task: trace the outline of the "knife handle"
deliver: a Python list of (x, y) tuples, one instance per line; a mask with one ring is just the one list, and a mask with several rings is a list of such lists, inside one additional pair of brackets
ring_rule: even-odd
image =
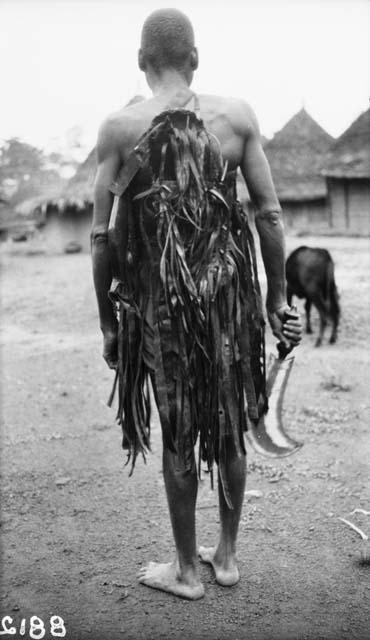
[[(279, 353), (279, 359), (282, 360), (292, 351), (294, 347), (292, 346), (286, 346), (285, 342), (280, 341), (277, 345), (278, 355)], [(293, 319), (297, 318), (298, 314), (297, 312), (297, 308), (294, 304), (290, 309), (290, 311), (284, 313), (283, 323), (284, 323), (289, 319)]]

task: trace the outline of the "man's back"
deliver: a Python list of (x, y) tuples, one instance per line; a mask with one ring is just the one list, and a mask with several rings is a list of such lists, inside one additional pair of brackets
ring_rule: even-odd
[[(240, 168), (254, 203), (259, 210), (279, 211), (280, 209), (267, 161), (262, 147), (258, 123), (253, 111), (245, 100), (202, 94), (198, 96), (201, 117), (207, 130), (216, 137), (220, 144), (224, 162), (228, 162), (228, 171)], [(104, 157), (111, 157), (117, 174), (121, 165), (125, 163), (129, 154), (135, 146), (140, 137), (149, 127), (154, 117), (166, 109), (170, 103), (172, 108), (183, 107), (189, 97), (187, 108), (194, 109), (194, 102), (191, 98), (193, 94), (188, 88), (179, 85), (160, 92), (149, 99), (125, 108), (111, 115), (102, 125), (99, 136), (100, 146), (104, 151)]]
[[(243, 100), (210, 95), (198, 95), (201, 116), (207, 130), (217, 138), (220, 143), (224, 161), (228, 161), (229, 170), (235, 169), (242, 163), (245, 141), (248, 135), (254, 135), (258, 138), (259, 134), (253, 114), (249, 106)], [(112, 142), (118, 143), (122, 159), (123, 163), (140, 137), (149, 127), (154, 117), (166, 109), (168, 104), (185, 107), (186, 97), (190, 98), (185, 108), (193, 110), (194, 106), (193, 94), (189, 90), (170, 92), (161, 96), (157, 96), (125, 108), (111, 115), (104, 126), (116, 135), (111, 137)]]

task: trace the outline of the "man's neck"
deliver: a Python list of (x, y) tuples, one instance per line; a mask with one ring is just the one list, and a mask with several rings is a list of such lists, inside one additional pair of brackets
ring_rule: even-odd
[(180, 92), (181, 93), (185, 93), (189, 92), (190, 83), (187, 75), (173, 69), (166, 69), (159, 74), (157, 73), (147, 73), (147, 80), (154, 97), (159, 98)]

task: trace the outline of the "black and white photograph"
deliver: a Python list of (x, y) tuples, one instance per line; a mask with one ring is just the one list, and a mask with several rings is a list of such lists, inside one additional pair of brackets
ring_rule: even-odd
[(0, 638), (43, 640), (370, 640), (370, 0), (0, 0), (0, 419)]

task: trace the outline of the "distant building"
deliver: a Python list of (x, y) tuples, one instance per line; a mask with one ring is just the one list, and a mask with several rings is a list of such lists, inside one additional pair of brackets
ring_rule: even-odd
[(90, 252), (90, 236), (93, 202), (93, 187), (97, 164), (95, 147), (88, 155), (86, 159), (79, 167), (76, 173), (68, 182), (59, 198), (49, 200), (45, 207), (43, 215), (42, 235), (48, 248), (54, 252), (62, 252), (70, 242), (77, 243), (83, 252)]
[(334, 143), (324, 164), (322, 173), (326, 177), (328, 192), (329, 208), (329, 224), (334, 228), (366, 233), (370, 233), (370, 107), (366, 112), (362, 113)]
[(329, 210), (327, 204), (327, 188), (325, 179), (321, 174), (322, 162), (333, 142), (333, 138), (302, 108), (298, 113), (294, 115), (280, 131), (266, 144), (264, 149), (271, 169), (273, 179), (279, 200), (283, 209), (285, 223), (288, 228), (301, 229), (318, 229), (328, 227), (329, 223)]
[(20, 238), (21, 236), (25, 239), (31, 236), (34, 232), (36, 227), (34, 220), (18, 214), (8, 204), (8, 203), (0, 198), (0, 242), (5, 242), (10, 239)]

